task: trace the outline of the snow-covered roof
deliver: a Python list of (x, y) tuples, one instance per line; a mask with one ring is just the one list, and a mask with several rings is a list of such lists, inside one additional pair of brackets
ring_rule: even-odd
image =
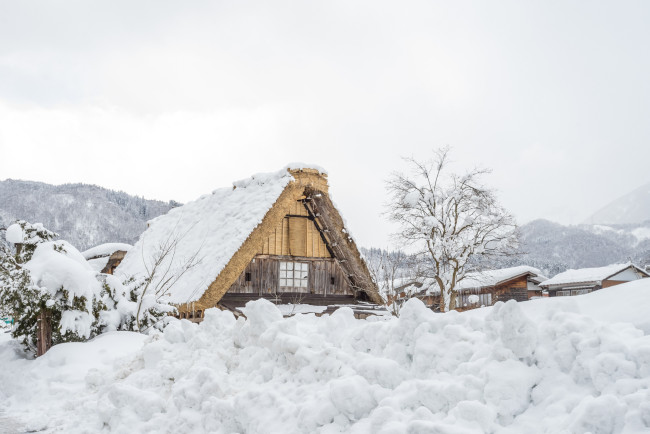
[(98, 273), (102, 272), (107, 265), (109, 260), (110, 260), (110, 256), (105, 256), (101, 257), (87, 260), (87, 262), (92, 268), (92, 269)]
[(111, 255), (117, 251), (124, 251), (128, 252), (133, 246), (129, 244), (123, 243), (106, 243), (91, 248), (81, 253), (86, 260), (97, 258), (106, 257)]
[(542, 286), (547, 287), (553, 285), (560, 285), (584, 283), (598, 283), (630, 267), (633, 267), (642, 272), (642, 270), (628, 262), (624, 264), (612, 264), (607, 266), (594, 268), (570, 269), (564, 272), (558, 274), (552, 278), (541, 283)]
[(169, 301), (177, 305), (198, 300), (220, 273), (252, 232), (261, 222), (285, 188), (294, 178), (288, 169), (294, 170), (309, 167), (294, 163), (277, 172), (256, 174), (249, 178), (235, 182), (233, 186), (216, 190), (150, 221), (149, 226), (116, 270), (116, 274), (122, 277), (144, 277), (161, 245), (177, 241), (175, 251), (164, 260), (159, 269), (170, 269), (171, 273), (175, 272), (192, 257), (196, 255), (200, 262), (180, 277), (169, 292)]
[(522, 275), (529, 274), (536, 276), (541, 276), (541, 271), (535, 267), (525, 266), (517, 266), (508, 268), (478, 272), (468, 273), (465, 278), (458, 283), (457, 288), (462, 289), (494, 286)]

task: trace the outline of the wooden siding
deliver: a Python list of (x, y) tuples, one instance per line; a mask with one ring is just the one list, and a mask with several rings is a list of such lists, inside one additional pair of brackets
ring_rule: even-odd
[(497, 286), (495, 291), (496, 301), (507, 301), (513, 299), (519, 302), (528, 300), (527, 282), (528, 276), (524, 275)]
[(286, 208), (286, 214), (284, 219), (276, 227), (274, 231), (263, 243), (258, 252), (259, 254), (309, 257), (322, 258), (330, 258), (331, 256), (313, 220), (309, 218), (309, 214), (301, 201), (296, 201)]
[(509, 300), (513, 299), (519, 302), (528, 300), (528, 275), (524, 275), (502, 283), (496, 286), (463, 289), (457, 300), (458, 305), (455, 310), (463, 311), (482, 306), (482, 302), (475, 305), (465, 305), (469, 295), (477, 295), (481, 296), (485, 294), (491, 294), (491, 303), (493, 304), (499, 301), (505, 302)]
[(602, 288), (606, 288), (620, 284), (625, 283), (627, 283), (627, 281), (626, 281), (607, 280), (606, 280), (602, 282)]
[[(354, 293), (342, 271), (338, 263), (333, 258), (318, 258), (286, 256), (257, 255), (239, 276), (233, 285), (229, 288), (228, 293), (260, 295), (267, 295), (280, 294), (284, 292), (291, 292), (329, 296), (353, 295)], [(281, 261), (309, 263), (308, 283), (307, 288), (280, 288), (279, 284), (280, 274), (279, 270)], [(246, 280), (248, 272), (250, 280)]]

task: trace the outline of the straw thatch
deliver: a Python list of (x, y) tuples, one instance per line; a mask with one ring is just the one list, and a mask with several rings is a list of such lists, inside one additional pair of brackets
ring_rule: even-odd
[(178, 306), (180, 312), (199, 311), (216, 306), (229, 289), (257, 254), (261, 253), (260, 248), (285, 217), (287, 209), (297, 201), (302, 201), (319, 229), (322, 237), (332, 255), (339, 264), (351, 286), (360, 297), (381, 305), (383, 301), (354, 242), (345, 229), (343, 220), (329, 198), (328, 193), (327, 175), (318, 170), (305, 168), (301, 169), (288, 169), (293, 178), (286, 186), (272, 206), (264, 216), (260, 224), (251, 232), (238, 250), (232, 255), (223, 269), (210, 284), (198, 300)]

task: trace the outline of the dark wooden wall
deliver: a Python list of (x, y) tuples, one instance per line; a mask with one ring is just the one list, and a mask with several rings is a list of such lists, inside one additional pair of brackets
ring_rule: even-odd
[[(229, 288), (228, 293), (268, 295), (282, 293), (283, 289), (279, 287), (280, 261), (303, 262), (309, 264), (308, 283), (307, 288), (293, 288), (287, 291), (295, 293), (315, 294), (327, 296), (332, 295), (353, 295), (354, 293), (337, 262), (331, 258), (316, 258), (287, 256), (257, 255), (240, 275), (233, 285)], [(246, 273), (250, 273), (250, 281), (246, 282)]]
[[(463, 289), (457, 300), (458, 305), (456, 310), (462, 311), (474, 308), (482, 305), (485, 299), (484, 294), (491, 294), (491, 303), (493, 304), (499, 301), (507, 301), (513, 299), (519, 302), (528, 300), (528, 291), (527, 287), (528, 281), (528, 276), (524, 275), (501, 284), (495, 287), (488, 287)], [(480, 295), (481, 301), (476, 305), (466, 305), (468, 298), (471, 294)]]
[(507, 301), (513, 299), (519, 302), (528, 300), (527, 281), (527, 276), (522, 276), (504, 283), (496, 287), (493, 301)]

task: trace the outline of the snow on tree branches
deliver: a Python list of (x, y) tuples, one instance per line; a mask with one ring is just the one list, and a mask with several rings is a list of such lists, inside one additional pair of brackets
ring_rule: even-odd
[(410, 174), (394, 173), (388, 181), (387, 189), (391, 198), (388, 214), (391, 221), (398, 223), (400, 227), (398, 235), (403, 241), (417, 246), (420, 254), (426, 255), (429, 259), (431, 277), (436, 281), (441, 292), (441, 311), (453, 310), (456, 305), (457, 285), (479, 258), (483, 262), (488, 259), (509, 254), (517, 248), (517, 228), (514, 218), (499, 204), (493, 191), (481, 184), (481, 177), (489, 171), (476, 169), (461, 175), (448, 172), (448, 147), (437, 150), (432, 160), (425, 162), (407, 159), (410, 166)]
[(64, 240), (52, 241), (57, 235), (38, 224), (33, 225), (23, 220), (7, 228), (6, 236), (8, 241), (15, 245), (15, 252), (4, 246), (0, 247), (0, 313), (14, 317), (17, 325), (13, 332), (14, 337), (20, 339), (27, 349), (36, 350), (38, 322), (46, 320), (51, 326), (51, 340), (45, 348), (63, 342), (87, 340), (105, 331), (140, 329), (135, 325), (139, 322), (149, 327), (174, 308), (160, 300), (143, 297), (141, 288), (129, 281), (126, 285), (114, 276), (97, 273), (76, 248)]

